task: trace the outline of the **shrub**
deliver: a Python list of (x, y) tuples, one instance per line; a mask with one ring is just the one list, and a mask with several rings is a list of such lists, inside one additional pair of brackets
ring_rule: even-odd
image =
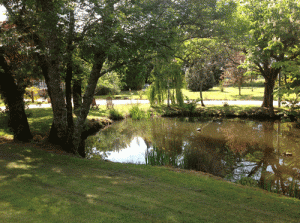
[(248, 186), (255, 187), (258, 185), (256, 180), (255, 180), (250, 177), (242, 177), (241, 179), (236, 182), (242, 185)]
[(31, 87), (27, 87), (25, 90), (24, 98), (29, 99), (33, 100), (31, 101), (33, 102), (40, 97), (38, 93), (39, 93), (39, 88), (33, 86)]
[[(200, 85), (198, 79), (198, 77), (189, 73), (187, 73), (185, 77), (186, 82), (187, 84), (187, 88), (191, 90), (192, 91), (200, 91)], [(213, 87), (216, 83), (215, 77), (213, 75), (209, 75), (208, 77), (204, 79), (202, 89), (202, 91), (206, 91)]]
[(115, 109), (111, 109), (110, 111), (109, 109), (109, 118), (113, 120), (119, 120), (124, 119), (124, 118), (123, 114), (119, 111)]
[(147, 113), (146, 115), (145, 111), (141, 110), (138, 105), (134, 105), (129, 111), (130, 117), (135, 120), (139, 120), (147, 117)]
[(39, 97), (46, 99), (49, 97), (48, 94), (48, 93), (44, 88), (43, 90), (39, 90), (38, 95), (39, 93)]
[(122, 84), (120, 79), (117, 73), (112, 72), (108, 72), (110, 73), (107, 73), (100, 78), (97, 84), (97, 86), (95, 90), (95, 95), (110, 95), (108, 94), (114, 95), (120, 92)]
[(141, 101), (144, 93), (141, 89), (140, 91), (137, 91), (137, 92), (139, 96), (139, 97)]

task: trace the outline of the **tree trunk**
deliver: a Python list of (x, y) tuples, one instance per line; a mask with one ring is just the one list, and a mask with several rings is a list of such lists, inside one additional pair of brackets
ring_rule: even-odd
[(83, 98), (83, 103), (81, 107), (80, 114), (77, 118), (77, 120), (74, 127), (73, 142), (74, 147), (75, 151), (79, 153), (82, 157), (85, 157), (85, 138), (82, 137), (83, 127), (90, 109), (90, 105), (92, 102), (94, 94), (98, 80), (100, 77), (100, 72), (104, 63), (106, 56), (104, 52), (99, 52), (101, 53), (96, 53), (94, 56), (94, 64), (89, 78), (88, 85)]
[(200, 94), (201, 106), (204, 107), (205, 107), (203, 100), (202, 91), (203, 86), (203, 82), (201, 80), (200, 89)]
[(167, 107), (170, 107), (170, 100), (169, 102), (170, 98), (170, 91), (168, 86), (168, 93), (167, 91), (168, 95), (167, 102)]
[(71, 102), (72, 96), (72, 92), (71, 86), (72, 82), (73, 72), (72, 65), (73, 67), (72, 58), (73, 46), (72, 42), (73, 42), (74, 21), (74, 13), (72, 9), (70, 12), (70, 21), (69, 34), (67, 50), (67, 69), (65, 81), (66, 83), (66, 99), (67, 119), (67, 143), (71, 148), (73, 151), (72, 138), (74, 130), (73, 116), (72, 107), (72, 100)]
[(78, 116), (79, 116), (80, 109), (82, 104), (82, 99), (81, 82), (82, 82), (81, 79), (75, 80), (73, 80), (73, 97), (74, 111), (77, 117)]
[(33, 104), (34, 102), (34, 93), (35, 92), (31, 91), (31, 98)]
[(265, 78), (265, 82), (264, 97), (262, 107), (264, 107), (269, 108), (269, 112), (270, 116), (274, 116), (273, 98), (273, 91), (275, 83), (275, 80), (272, 78)]
[[(74, 129), (73, 117), (72, 106), (71, 96), (72, 96), (71, 90), (72, 74), (72, 58), (68, 58), (71, 59), (68, 61), (67, 68), (67, 72), (65, 82), (66, 80), (66, 100), (67, 118), (67, 144), (73, 143), (72, 142), (72, 137)], [(71, 57), (73, 56), (71, 55), (70, 55)]]
[[(63, 91), (61, 88), (61, 84), (59, 68), (59, 60), (54, 53), (47, 57), (40, 57), (44, 60), (42, 61), (44, 66), (43, 73), (48, 89), (48, 91), (51, 101), (53, 113), (53, 121), (49, 137), (49, 142), (55, 144), (64, 145), (67, 141), (67, 111)], [(49, 47), (53, 52), (57, 51), (56, 36), (53, 35), (49, 42)], [(67, 152), (71, 152), (69, 148), (65, 148)]]
[(33, 138), (30, 130), (27, 118), (25, 111), (23, 98), (23, 94), (15, 83), (14, 79), (2, 53), (3, 53), (3, 49), (1, 49), (0, 60), (0, 65), (4, 72), (0, 72), (0, 86), (1, 92), (7, 104), (9, 109), (10, 121), (10, 126), (12, 129), (14, 136), (14, 140), (18, 141), (27, 142)]

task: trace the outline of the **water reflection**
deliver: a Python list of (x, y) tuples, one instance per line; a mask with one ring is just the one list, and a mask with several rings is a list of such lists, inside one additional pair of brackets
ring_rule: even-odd
[[(126, 162), (156, 165), (170, 165), (188, 169), (192, 169), (207, 172), (234, 181), (238, 181), (244, 184), (251, 184), (255, 183), (262, 188), (272, 191), (292, 196), (299, 197), (299, 181), (300, 177), (299, 154), (299, 130), (293, 127), (290, 123), (270, 122), (262, 122), (239, 120), (224, 120), (206, 121), (182, 119), (171, 119), (162, 118), (153, 120), (134, 121), (129, 119), (115, 124), (105, 130), (100, 132), (97, 136), (88, 138), (87, 149), (90, 156), (97, 157), (96, 153), (106, 159), (116, 162)], [(197, 131), (200, 127), (201, 131)]]

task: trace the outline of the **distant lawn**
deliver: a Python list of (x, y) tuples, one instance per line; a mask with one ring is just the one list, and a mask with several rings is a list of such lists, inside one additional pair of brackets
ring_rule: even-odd
[[(238, 88), (236, 87), (225, 87), (223, 92), (220, 91), (219, 87), (216, 86), (208, 90), (203, 92), (203, 96), (204, 100), (263, 100), (264, 87), (254, 87), (252, 92), (252, 87), (243, 87), (241, 92), (242, 94), (240, 97), (238, 94)], [(135, 100), (140, 99), (138, 92), (133, 90), (131, 93), (128, 91), (122, 91), (118, 94), (113, 96), (116, 99), (133, 99)], [(196, 99), (200, 97), (199, 92), (193, 92), (189, 90), (185, 89), (182, 89), (184, 95), (188, 97), (190, 99)], [(101, 96), (95, 96), (96, 99), (105, 99), (109, 96), (108, 95), (105, 95)], [(145, 91), (143, 94), (142, 99), (148, 99)]]
[[(264, 91), (264, 87), (254, 87), (252, 92), (252, 87), (242, 87), (241, 94), (242, 95), (239, 95), (239, 91), (237, 87), (224, 87), (223, 93), (218, 86), (212, 88), (207, 91), (203, 91), (202, 95), (204, 100), (263, 100)], [(183, 94), (189, 98), (190, 99), (195, 99), (200, 98), (199, 90), (198, 92), (193, 92), (189, 90), (183, 89)]]
[(33, 144), (0, 144), (0, 222), (12, 223), (19, 222), (131, 222), (245, 222), (299, 222), (300, 210), (300, 200), (282, 196), (259, 189), (234, 184), (202, 172), (183, 170), (172, 168), (107, 162), (99, 160), (89, 160), (46, 152), (38, 148)]

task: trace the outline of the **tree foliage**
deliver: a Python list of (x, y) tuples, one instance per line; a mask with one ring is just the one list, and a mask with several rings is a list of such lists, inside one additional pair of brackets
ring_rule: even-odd
[(221, 78), (224, 80), (224, 84), (232, 84), (238, 86), (239, 90), (239, 95), (241, 95), (241, 88), (248, 78), (249, 77), (245, 74), (247, 70), (241, 66), (244, 62), (245, 61), (245, 57), (242, 52), (234, 51), (232, 51), (229, 58), (228, 59), (226, 64), (225, 64)]
[[(133, 64), (140, 57), (146, 54), (168, 55), (174, 51), (175, 42), (192, 35), (210, 35), (211, 31), (207, 24), (214, 24), (210, 19), (215, 16), (215, 1), (196, 1), (192, 0), (184, 1), (160, 1), (156, 0), (134, 1), (109, 0), (99, 1), (73, 1), (69, 0), (59, 1), (44, 1), (40, 0), (24, 1), (18, 0), (14, 1), (2, 0), (1, 3), (6, 7), (9, 17), (9, 22), (16, 25), (17, 34), (22, 36), (26, 44), (30, 44), (30, 55), (34, 56), (36, 63), (39, 67), (45, 79), (52, 105), (53, 115), (53, 122), (48, 140), (64, 146), (66, 151), (78, 153), (85, 155), (84, 146), (83, 127), (86, 120), (96, 87), (99, 78), (105, 74), (113, 71), (127, 64)], [(81, 67), (76, 65), (74, 54), (90, 64), (90, 73), (86, 76), (87, 84), (84, 90), (83, 102), (77, 114), (77, 120), (72, 128), (72, 115), (70, 115), (70, 80), (74, 84), (82, 78), (74, 77), (79, 75)], [(64, 93), (60, 86), (60, 82), (65, 79), (67, 83), (67, 108), (65, 102)], [(181, 93), (177, 92), (178, 98)], [(73, 10), (75, 15), (71, 16)]]
[(238, 21), (242, 21), (244, 28), (241, 39), (247, 59), (245, 65), (253, 64), (255, 71), (259, 72), (265, 79), (265, 85), (264, 100), (262, 106), (270, 108), (270, 114), (274, 114), (273, 107), (273, 92), (275, 81), (284, 64), (291, 61), (295, 61), (299, 55), (300, 52), (298, 47), (300, 42), (299, 36), (300, 28), (300, 10), (298, 1), (292, 0), (273, 1), (273, 0), (262, 1), (254, 0), (240, 1), (240, 4), (238, 8)]
[(174, 59), (170, 59), (166, 61), (156, 61), (155, 66), (151, 74), (152, 79), (152, 83), (148, 90), (148, 98), (151, 105), (156, 104), (162, 104), (166, 98), (169, 104), (169, 98), (173, 104), (177, 103), (182, 106), (183, 104), (183, 96), (181, 90), (184, 84), (184, 80), (183, 65), (181, 61)]
[(185, 62), (185, 66), (187, 71), (186, 76), (187, 87), (194, 91), (200, 91), (200, 86), (202, 83), (202, 91), (207, 90), (212, 87), (219, 82), (220, 76), (222, 72), (221, 68), (224, 66), (227, 54), (225, 54), (224, 47), (221, 43), (214, 39), (201, 39), (197, 38), (192, 40), (187, 41), (186, 40), (181, 49), (182, 58)]

